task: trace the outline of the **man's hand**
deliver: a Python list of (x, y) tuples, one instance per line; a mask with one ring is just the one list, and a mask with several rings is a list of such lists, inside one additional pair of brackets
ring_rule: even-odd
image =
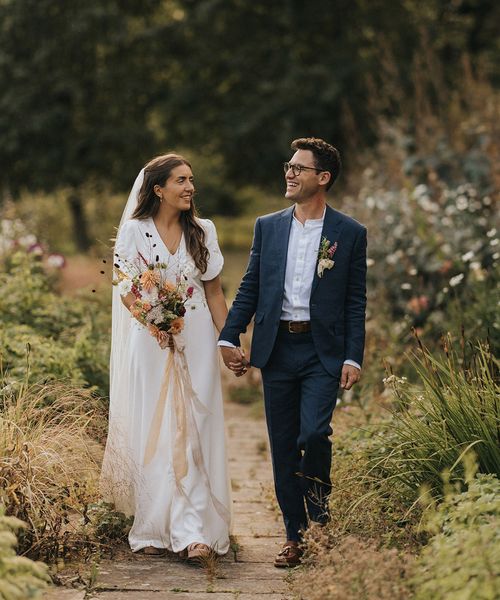
[(237, 377), (244, 375), (248, 369), (248, 362), (244, 356), (244, 352), (239, 348), (235, 348), (224, 346), (220, 346), (222, 356), (224, 363), (230, 370), (234, 372)]
[(341, 379), (340, 384), (342, 389), (349, 390), (353, 385), (359, 381), (361, 373), (360, 369), (348, 364), (344, 364), (342, 370)]

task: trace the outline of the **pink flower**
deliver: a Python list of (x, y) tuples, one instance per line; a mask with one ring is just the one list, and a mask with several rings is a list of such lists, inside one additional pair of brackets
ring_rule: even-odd
[(193, 294), (194, 290), (193, 286), (190, 286), (187, 290), (186, 294), (188, 298), (191, 298)]

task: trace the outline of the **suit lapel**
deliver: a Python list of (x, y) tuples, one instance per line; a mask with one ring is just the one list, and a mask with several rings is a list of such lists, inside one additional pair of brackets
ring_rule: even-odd
[(275, 223), (275, 246), (279, 267), (279, 285), (281, 289), (284, 289), (288, 244), (294, 208), (293, 206), (281, 212)]
[[(325, 215), (321, 236), (321, 240), (323, 237), (327, 238), (331, 245), (338, 241), (343, 224), (343, 218), (341, 214), (327, 205)], [(320, 281), (317, 271), (318, 260), (316, 259), (314, 274), (311, 290), (311, 298), (314, 293)], [(323, 278), (329, 275), (327, 270), (323, 274)]]

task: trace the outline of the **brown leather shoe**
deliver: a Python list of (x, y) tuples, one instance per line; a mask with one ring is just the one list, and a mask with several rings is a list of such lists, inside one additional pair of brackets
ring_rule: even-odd
[(301, 558), (303, 553), (299, 547), (298, 542), (294, 541), (287, 541), (284, 545), (282, 549), (276, 557), (274, 562), (274, 566), (278, 568), (290, 568), (298, 566), (301, 562)]

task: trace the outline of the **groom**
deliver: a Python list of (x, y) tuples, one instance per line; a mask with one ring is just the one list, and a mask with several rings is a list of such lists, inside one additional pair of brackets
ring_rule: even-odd
[(274, 562), (276, 567), (291, 567), (300, 563), (301, 551), (299, 545), (301, 534), (309, 521), (325, 523), (328, 517), (331, 459), (330, 424), (339, 386), (348, 390), (359, 380), (364, 348), (366, 293), (366, 228), (353, 219), (326, 205), (327, 192), (337, 177), (341, 166), (338, 150), (319, 138), (300, 138), (292, 143), (293, 156), (285, 165), (286, 197), (292, 204), (290, 208), (257, 218), (249, 263), (219, 339), (224, 363), (239, 375), (247, 370), (241, 353), (239, 337), (255, 314), (250, 364), (261, 369), (267, 423), (271, 448), (276, 494), (284, 518), (287, 540)]

